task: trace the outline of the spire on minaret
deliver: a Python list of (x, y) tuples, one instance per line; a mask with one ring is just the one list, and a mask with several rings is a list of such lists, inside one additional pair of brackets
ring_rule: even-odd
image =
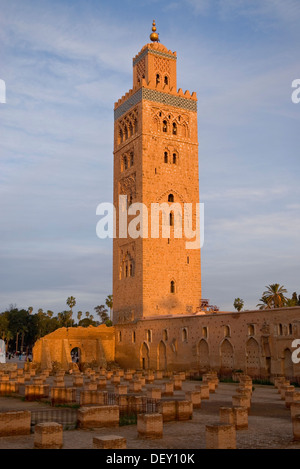
[(151, 41), (154, 42), (159, 42), (159, 35), (156, 31), (156, 24), (154, 19), (153, 21), (152, 28), (152, 32), (150, 36)]

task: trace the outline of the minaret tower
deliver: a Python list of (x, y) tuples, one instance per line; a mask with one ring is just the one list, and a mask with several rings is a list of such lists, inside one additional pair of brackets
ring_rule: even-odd
[[(175, 237), (175, 213), (172, 209), (169, 215), (160, 217), (161, 225), (169, 225), (171, 235), (163, 237), (160, 229), (159, 237), (151, 237), (151, 204), (179, 204), (182, 209), (182, 223), (184, 219), (183, 210), (185, 204), (192, 204), (192, 225), (195, 230), (196, 208), (199, 201), (198, 145), (197, 124), (197, 98), (195, 92), (177, 90), (177, 78), (176, 73), (177, 55), (159, 42), (159, 38), (154, 20), (150, 40), (133, 59), (133, 88), (114, 104), (114, 204), (116, 211), (116, 235), (113, 245), (113, 275), (114, 323), (129, 323), (135, 320), (164, 315), (180, 315), (197, 313), (201, 298), (201, 278), (200, 249), (189, 248), (183, 231), (183, 237)], [(143, 203), (148, 211), (148, 237), (125, 237), (119, 229), (120, 219), (120, 195), (127, 195), (127, 209), (135, 207), (135, 203)], [(128, 215), (127, 226), (137, 215)]]

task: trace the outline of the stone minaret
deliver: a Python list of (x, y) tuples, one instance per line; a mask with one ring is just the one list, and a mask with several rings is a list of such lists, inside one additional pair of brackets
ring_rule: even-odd
[[(161, 225), (158, 238), (151, 237), (151, 204), (179, 204), (182, 209), (182, 222), (184, 221), (183, 208), (185, 203), (192, 204), (193, 211), (191, 228), (195, 229), (196, 206), (199, 202), (198, 146), (197, 125), (197, 101), (196, 94), (177, 90), (177, 78), (176, 74), (177, 54), (169, 50), (161, 44), (153, 21), (153, 31), (150, 36), (151, 42), (145, 45), (133, 60), (133, 88), (114, 104), (114, 205), (117, 211), (116, 224), (116, 237), (113, 244), (113, 275), (114, 323), (128, 323), (138, 319), (164, 315), (194, 314), (198, 310), (201, 298), (201, 278), (200, 249), (190, 249), (183, 232), (183, 238), (174, 237), (174, 230), (180, 217), (172, 210), (169, 215), (160, 216), (160, 224), (165, 226), (170, 225), (170, 236), (162, 237)], [(134, 203), (143, 203), (148, 211), (148, 237), (119, 237), (125, 235), (119, 229), (119, 195), (127, 195), (127, 204), (122, 213), (135, 207)], [(128, 215), (126, 229), (139, 213), (135, 215)]]

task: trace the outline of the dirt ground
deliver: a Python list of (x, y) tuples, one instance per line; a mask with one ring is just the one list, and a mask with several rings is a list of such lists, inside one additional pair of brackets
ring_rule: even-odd
[[(127, 439), (127, 449), (205, 449), (205, 428), (207, 424), (219, 423), (219, 408), (223, 406), (232, 406), (231, 397), (235, 394), (236, 384), (220, 383), (215, 394), (210, 394), (210, 399), (202, 401), (201, 409), (194, 409), (192, 420), (185, 422), (172, 422), (164, 423), (162, 439), (154, 440), (143, 440), (138, 438), (136, 425), (129, 425), (112, 429), (70, 430), (64, 432), (64, 449), (92, 449), (93, 437), (103, 435), (121, 435)], [(290, 410), (286, 408), (277, 391), (273, 386), (266, 386), (254, 385), (251, 408), (249, 415), (249, 429), (237, 431), (237, 449), (300, 449), (300, 442), (293, 441), (292, 424), (290, 416)], [(34, 434), (28, 436), (10, 437), (0, 437), (0, 449), (34, 449)], [(0, 411), (22, 409), (30, 410), (50, 408), (42, 404), (34, 403), (28, 403), (16, 398), (0, 398)], [(177, 398), (183, 397), (185, 391), (195, 389), (196, 381), (184, 381), (182, 391), (175, 392)]]

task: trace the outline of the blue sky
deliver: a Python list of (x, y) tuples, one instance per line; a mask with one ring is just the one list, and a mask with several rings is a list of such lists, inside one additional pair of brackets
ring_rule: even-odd
[(1, 0), (0, 17), (0, 78), (6, 82), (6, 103), (0, 105), (0, 312), (12, 303), (18, 306), (50, 309), (56, 313), (65, 309), (67, 296), (74, 295), (77, 301), (76, 311), (91, 311), (112, 292), (112, 242), (96, 237), (96, 208), (99, 203), (112, 201), (113, 175), (113, 103), (132, 87), (132, 59), (149, 40), (152, 20), (156, 20), (161, 42), (169, 49), (177, 52), (178, 87), (198, 92), (200, 196), (205, 205), (205, 242), (202, 251), (202, 278), (203, 296), (224, 310), (232, 310), (234, 297), (244, 298), (246, 310), (255, 307), (266, 285), (277, 282), (300, 294), (300, 259), (299, 236), (300, 231), (299, 144), (300, 104), (291, 103), (292, 81), (300, 76), (299, 48), (300, 34), (300, 2), (296, 0), (196, 0), (167, 1), (33, 0)]

